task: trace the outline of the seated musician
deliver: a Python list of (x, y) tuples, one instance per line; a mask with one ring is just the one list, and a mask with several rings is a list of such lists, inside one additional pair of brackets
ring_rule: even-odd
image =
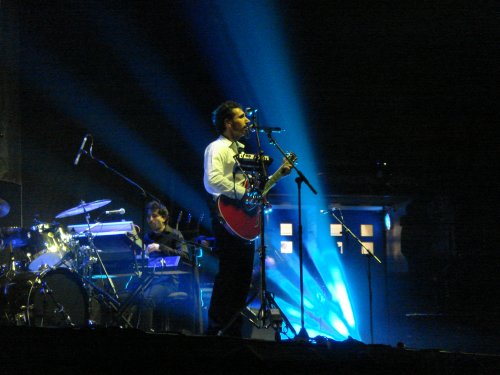
[(173, 228), (168, 224), (169, 214), (167, 208), (159, 202), (153, 201), (146, 206), (147, 221), (151, 231), (145, 234), (146, 253), (149, 257), (166, 256), (175, 256), (179, 255), (185, 261), (190, 261), (189, 253), (182, 234), (179, 230)]
[[(175, 274), (164, 274), (160, 271), (153, 279), (151, 283), (144, 291), (140, 303), (138, 328), (148, 331), (160, 332), (165, 331), (174, 331), (181, 332), (189, 329), (184, 322), (187, 321), (186, 316), (189, 312), (186, 306), (187, 295), (190, 291), (189, 287), (182, 287), (179, 276)], [(150, 230), (145, 236), (146, 253), (150, 258), (157, 257), (181, 256), (181, 263), (189, 262), (190, 257), (182, 233), (168, 225), (169, 214), (167, 208), (159, 202), (153, 201), (146, 206), (147, 220)]]

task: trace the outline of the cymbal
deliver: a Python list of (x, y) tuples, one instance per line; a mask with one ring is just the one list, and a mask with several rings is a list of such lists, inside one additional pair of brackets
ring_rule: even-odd
[(0, 199), (0, 218), (8, 215), (10, 211), (10, 207), (9, 203), (1, 198)]
[(88, 212), (109, 204), (112, 200), (99, 200), (92, 202), (88, 203), (82, 202), (81, 204), (77, 206), (62, 212), (58, 214), (55, 218), (63, 218), (80, 214)]

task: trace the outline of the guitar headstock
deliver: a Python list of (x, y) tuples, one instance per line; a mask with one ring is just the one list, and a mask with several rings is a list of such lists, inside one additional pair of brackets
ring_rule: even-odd
[(286, 157), (284, 161), (290, 163), (290, 161), (294, 165), (298, 158), (294, 152), (288, 152), (286, 153), (287, 159)]

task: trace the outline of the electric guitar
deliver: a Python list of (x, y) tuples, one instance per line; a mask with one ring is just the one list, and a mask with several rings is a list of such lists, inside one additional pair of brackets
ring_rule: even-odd
[(265, 197), (272, 187), (284, 176), (283, 171), (285, 167), (296, 162), (297, 156), (293, 153), (286, 153), (290, 162), (285, 158), (283, 163), (271, 177), (267, 181), (260, 195), (256, 194), (242, 200), (236, 200), (220, 194), (216, 202), (217, 211), (222, 223), (228, 232), (245, 240), (252, 241), (256, 239), (260, 233), (260, 218), (261, 202), (268, 205)]

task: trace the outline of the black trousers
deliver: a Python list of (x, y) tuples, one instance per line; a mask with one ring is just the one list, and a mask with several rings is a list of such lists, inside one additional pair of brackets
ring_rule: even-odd
[(212, 220), (212, 226), (216, 242), (215, 245), (216, 248), (215, 253), (219, 261), (219, 270), (215, 277), (210, 305), (208, 313), (208, 334), (217, 334), (221, 329), (225, 328), (232, 318), (237, 317), (235, 321), (224, 331), (224, 335), (241, 337), (241, 330), (243, 322), (241, 314), (238, 313), (245, 308), (252, 279), (253, 266), (255, 249), (254, 243), (232, 235), (224, 228), (217, 217), (213, 215)]

